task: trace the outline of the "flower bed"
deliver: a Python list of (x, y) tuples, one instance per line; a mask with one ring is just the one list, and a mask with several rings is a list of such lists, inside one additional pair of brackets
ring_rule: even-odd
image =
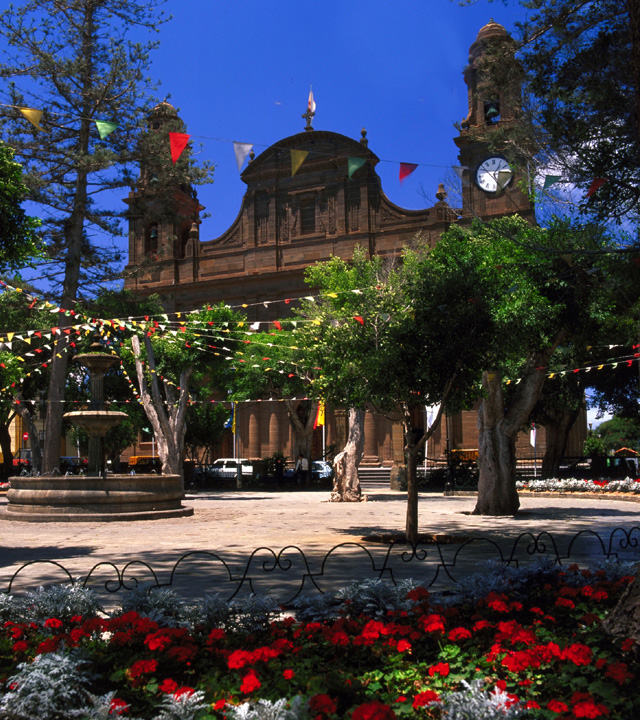
[(131, 593), (120, 611), (107, 618), (100, 612), (93, 594), (76, 585), (37, 591), (20, 600), (0, 594), (0, 674), (4, 689), (0, 697), (0, 718), (153, 718), (160, 720), (237, 718), (389, 720), (406, 717), (458, 720), (489, 718), (634, 718), (640, 716), (640, 698), (636, 687), (640, 669), (633, 639), (613, 640), (601, 629), (601, 621), (632, 579), (629, 567), (609, 563), (593, 571), (539, 564), (516, 570), (497, 566), (470, 580), (453, 596), (433, 596), (425, 589), (408, 583), (398, 588), (376, 581), (356, 584), (334, 596), (317, 597), (296, 603), (295, 616), (284, 616), (270, 599), (254, 598), (229, 604), (215, 596), (196, 606), (182, 605), (171, 592)]
[(640, 479), (636, 480), (628, 477), (623, 480), (603, 479), (596, 480), (586, 479), (562, 479), (554, 478), (537, 480), (519, 481), (515, 484), (518, 490), (527, 490), (533, 492), (578, 492), (603, 493), (621, 493), (640, 494)]

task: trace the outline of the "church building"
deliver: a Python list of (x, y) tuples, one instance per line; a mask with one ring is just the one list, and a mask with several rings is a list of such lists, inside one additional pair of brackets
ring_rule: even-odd
[[(283, 313), (281, 300), (303, 297), (312, 292), (303, 280), (305, 267), (337, 256), (349, 260), (356, 246), (363, 246), (371, 255), (396, 256), (417, 237), (433, 245), (452, 223), (468, 224), (473, 218), (488, 220), (516, 213), (534, 222), (534, 209), (523, 188), (528, 184), (521, 167), (504, 153), (511, 135), (518, 126), (521, 103), (521, 75), (514, 54), (515, 43), (502, 26), (492, 21), (481, 28), (471, 48), (463, 76), (469, 92), (467, 114), (454, 141), (458, 149), (457, 173), (462, 185), (462, 207), (450, 207), (443, 184), (438, 188), (436, 205), (420, 210), (406, 210), (392, 203), (384, 193), (376, 168), (378, 160), (363, 130), (359, 139), (312, 127), (313, 112), (307, 111), (304, 130), (278, 141), (250, 161), (240, 176), (247, 187), (237, 218), (220, 237), (207, 240), (199, 237), (199, 216), (202, 209), (192, 188), (176, 188), (177, 211), (169, 221), (154, 205), (144, 183), (129, 194), (129, 255), (124, 286), (139, 295), (160, 294), (167, 312), (179, 312), (221, 302), (234, 307), (246, 305), (249, 322), (278, 320)], [(290, 424), (281, 402), (240, 403), (237, 416), (238, 456), (256, 460), (280, 451), (291, 458), (297, 455)], [(402, 461), (402, 427), (375, 413), (366, 413), (364, 464), (387, 466)], [(446, 446), (472, 451), (477, 448), (476, 413), (469, 412), (445, 419), (429, 444), (428, 458), (442, 462)], [(328, 411), (324, 442), (339, 449), (346, 436), (344, 413)], [(178, 118), (175, 109), (164, 101), (153, 110), (150, 126), (161, 128), (164, 120)], [(581, 454), (583, 434), (575, 431), (567, 454)], [(321, 429), (314, 439), (313, 460), (322, 457)], [(524, 435), (518, 449), (533, 458), (528, 434)], [(544, 432), (538, 433), (538, 458), (544, 451)], [(294, 157), (305, 157), (298, 170), (291, 172)], [(137, 446), (135, 453), (150, 452), (151, 443)], [(231, 439), (220, 455), (232, 455)], [(501, 72), (493, 72), (496, 60), (500, 61)]]

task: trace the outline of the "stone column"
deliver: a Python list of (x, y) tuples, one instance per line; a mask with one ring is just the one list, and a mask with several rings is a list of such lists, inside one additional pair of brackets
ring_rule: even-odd
[(256, 408), (252, 408), (249, 415), (249, 420), (248, 457), (251, 459), (260, 459), (261, 455), (261, 451), (260, 434), (258, 414)]
[(363, 464), (379, 464), (380, 461), (378, 453), (377, 432), (377, 426), (376, 419), (373, 413), (367, 411), (365, 415), (364, 428), (365, 439), (364, 450)]
[(268, 430), (268, 449), (267, 454), (272, 455), (277, 452), (284, 452), (280, 444), (279, 419), (277, 410), (273, 409), (270, 414)]

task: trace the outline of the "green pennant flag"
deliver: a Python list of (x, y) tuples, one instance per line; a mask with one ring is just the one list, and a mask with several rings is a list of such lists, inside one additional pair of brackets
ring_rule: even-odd
[(546, 175), (543, 187), (543, 190), (553, 185), (559, 181), (560, 181), (561, 177), (562, 176), (550, 175)]
[(366, 162), (366, 158), (351, 157), (350, 155), (348, 158), (348, 176), (350, 180), (353, 174), (353, 173), (363, 166)]
[(119, 127), (116, 123), (105, 121), (97, 121), (96, 119), (95, 124), (100, 136), (100, 139), (104, 139)]

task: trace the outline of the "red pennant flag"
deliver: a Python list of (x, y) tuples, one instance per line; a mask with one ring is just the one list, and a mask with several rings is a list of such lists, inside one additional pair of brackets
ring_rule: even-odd
[(364, 319), (360, 316), (354, 316), (353, 319), (354, 319), (360, 323), (362, 325), (364, 325)]
[(415, 171), (418, 166), (417, 164), (401, 162), (399, 172), (399, 181), (401, 182), (407, 177)]
[(595, 178), (592, 182), (588, 190), (586, 196), (588, 200), (603, 184), (607, 182), (607, 178)]
[(190, 135), (181, 133), (177, 133), (169, 132), (170, 140), (171, 154), (172, 162), (175, 164), (186, 146), (190, 138)]
[(281, 325), (279, 321), (273, 321), (273, 323), (276, 328), (276, 329), (281, 330)]

